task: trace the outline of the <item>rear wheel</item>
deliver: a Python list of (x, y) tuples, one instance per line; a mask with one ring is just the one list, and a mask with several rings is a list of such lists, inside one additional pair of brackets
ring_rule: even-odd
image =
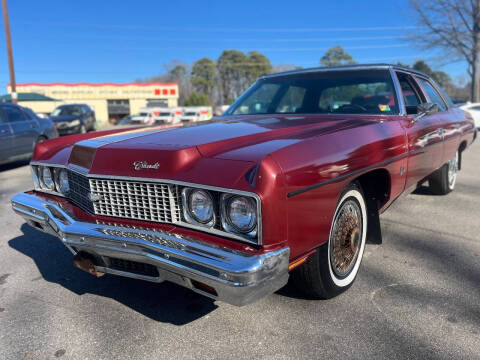
[(429, 187), (431, 191), (435, 194), (440, 195), (444, 195), (454, 190), (457, 175), (459, 158), (459, 152), (457, 151), (454, 158), (453, 158), (432, 174), (429, 179)]
[(310, 257), (308, 261), (292, 274), (296, 285), (305, 293), (315, 298), (326, 299), (336, 296), (349, 288), (353, 283), (357, 275), (364, 251), (367, 231), (367, 210), (363, 192), (358, 184), (352, 183), (345, 188), (337, 205), (331, 228), (328, 242), (317, 249), (316, 253)]

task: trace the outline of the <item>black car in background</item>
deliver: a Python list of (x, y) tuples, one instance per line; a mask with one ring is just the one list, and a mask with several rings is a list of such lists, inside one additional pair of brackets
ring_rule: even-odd
[(66, 105), (62, 105), (56, 108), (49, 117), (55, 122), (57, 130), (60, 135), (66, 135), (80, 133), (85, 133), (88, 131), (94, 131), (96, 124), (95, 113), (87, 104), (68, 104)]
[(19, 160), (25, 160), (31, 157), (36, 144), (45, 140), (57, 137), (58, 135), (54, 125), (50, 119), (40, 118), (30, 109), (26, 108), (10, 103), (0, 103), (0, 164), (6, 163)]

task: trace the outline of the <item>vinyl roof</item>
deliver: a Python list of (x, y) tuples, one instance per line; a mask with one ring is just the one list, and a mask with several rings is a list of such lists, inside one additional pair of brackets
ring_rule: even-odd
[(392, 64), (379, 63), (377, 64), (364, 64), (346, 65), (330, 67), (322, 67), (308, 68), (277, 73), (265, 75), (259, 78), (268, 78), (293, 75), (298, 74), (311, 73), (333, 71), (363, 70), (386, 69), (392, 68), (396, 70), (400, 70), (428, 77), (425, 73), (414, 69)]

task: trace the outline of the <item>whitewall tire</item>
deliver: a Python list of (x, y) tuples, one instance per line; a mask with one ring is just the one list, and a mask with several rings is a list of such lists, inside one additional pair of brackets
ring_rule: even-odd
[(299, 289), (313, 298), (326, 299), (336, 296), (350, 287), (353, 283), (358, 273), (365, 247), (368, 224), (367, 219), (367, 208), (365, 199), (360, 185), (354, 182), (348, 185), (341, 194), (334, 213), (328, 241), (317, 249), (315, 253), (301, 266), (292, 272), (292, 279)]

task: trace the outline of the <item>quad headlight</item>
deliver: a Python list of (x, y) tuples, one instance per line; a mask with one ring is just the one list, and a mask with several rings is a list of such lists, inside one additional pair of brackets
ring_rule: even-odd
[(31, 169), (34, 186), (35, 190), (41, 190), (55, 193), (59, 195), (66, 195), (70, 190), (68, 178), (68, 173), (66, 169), (60, 167), (56, 167), (42, 166), (32, 165)]
[(40, 179), (40, 187), (44, 189), (51, 190), (55, 190), (55, 185), (53, 176), (52, 171), (49, 167), (43, 166), (42, 165), (39, 169)]
[(68, 193), (70, 189), (69, 185), (68, 176), (66, 169), (59, 168), (55, 170), (55, 182), (57, 190), (64, 195)]
[(232, 230), (231, 227), (238, 232), (246, 234), (250, 233), (255, 229), (257, 222), (257, 213), (256, 204), (252, 198), (241, 196), (224, 196), (222, 198), (224, 227), (228, 230)]
[(256, 197), (241, 194), (229, 193), (215, 190), (217, 189), (210, 190), (185, 187), (182, 191), (183, 217), (182, 221), (184, 225), (192, 226), (196, 228), (202, 228), (206, 231), (256, 244), (260, 244), (259, 220), (259, 209)]
[(184, 208), (184, 214), (186, 221), (192, 224), (208, 227), (212, 227), (214, 225), (215, 221), (214, 204), (210, 193), (204, 190), (188, 188), (184, 188), (182, 193)]

